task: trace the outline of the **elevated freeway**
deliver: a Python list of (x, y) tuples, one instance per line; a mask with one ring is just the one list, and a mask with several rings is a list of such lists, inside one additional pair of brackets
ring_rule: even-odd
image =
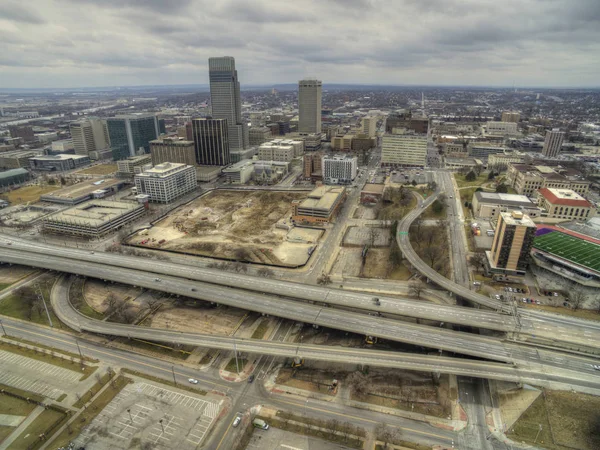
[[(377, 317), (366, 314), (319, 306), (291, 300), (169, 276), (165, 276), (157, 279), (156, 274), (76, 260), (72, 260), (14, 249), (3, 248), (0, 254), (0, 259), (6, 262), (36, 266), (134, 285), (199, 299), (212, 301), (316, 325), (379, 337), (387, 340), (409, 343), (415, 345), (515, 364), (521, 369), (547, 375), (560, 376), (587, 381), (600, 381), (600, 374), (591, 367), (596, 363), (593, 359), (507, 342), (500, 339)], [(107, 328), (102, 333), (112, 334), (111, 330)], [(112, 325), (101, 322), (108, 327)]]
[(290, 343), (183, 332), (112, 323), (89, 318), (74, 310), (68, 299), (69, 282), (62, 276), (52, 288), (51, 301), (54, 310), (61, 321), (76, 330), (108, 335), (157, 341), (169, 344), (175, 342), (187, 345), (220, 349), (293, 358), (297, 357), (315, 360), (331, 361), (439, 373), (443, 373), (541, 385), (574, 385), (593, 390), (600, 389), (600, 377), (591, 377), (585, 380), (574, 374), (549, 374), (496, 362), (483, 361), (427, 355), (421, 355), (399, 352)]

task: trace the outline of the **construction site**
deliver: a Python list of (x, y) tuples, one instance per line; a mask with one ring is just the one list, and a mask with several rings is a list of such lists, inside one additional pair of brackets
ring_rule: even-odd
[(283, 267), (298, 267), (306, 264), (323, 232), (318, 229), (294, 227), (290, 219), (292, 211), (292, 201), (306, 198), (306, 193), (287, 192), (219, 190), (199, 197), (175, 210), (153, 224), (151, 228), (139, 231), (127, 239), (126, 244), (139, 247), (165, 250), (234, 261), (255, 263)]

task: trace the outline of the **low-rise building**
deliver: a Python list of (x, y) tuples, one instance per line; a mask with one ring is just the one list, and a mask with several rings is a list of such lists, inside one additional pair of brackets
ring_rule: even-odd
[(468, 154), (472, 157), (486, 159), (495, 154), (504, 154), (506, 148), (489, 143), (469, 143), (467, 146)]
[(522, 195), (498, 193), (493, 193), (482, 191), (474, 193), (472, 200), (472, 209), (474, 217), (479, 218), (492, 219), (496, 219), (501, 213), (514, 211), (515, 210), (520, 211), (532, 218), (536, 218), (541, 216), (541, 211), (539, 207), (526, 196)]
[(196, 166), (197, 182), (211, 182), (217, 179), (221, 174), (222, 168), (219, 166)]
[(375, 204), (379, 202), (383, 197), (384, 190), (385, 188), (385, 184), (375, 184), (367, 183), (364, 187), (360, 194), (360, 202), (363, 204)]
[(356, 134), (352, 140), (351, 145), (351, 151), (359, 153), (365, 152), (377, 146), (377, 137), (369, 137), (365, 135), (361, 134)]
[(28, 180), (30, 176), (29, 172), (23, 168), (18, 168), (0, 172), (0, 187), (12, 186), (16, 185), (21, 184)]
[(151, 161), (153, 166), (167, 162), (178, 163), (194, 166), (197, 166), (195, 148), (193, 141), (185, 140), (174, 138), (165, 137), (150, 141), (150, 145)]
[(246, 159), (232, 165), (223, 169), (223, 174), (228, 182), (234, 184), (245, 184), (254, 179), (258, 184), (272, 184), (277, 182), (286, 176), (289, 172), (289, 167), (290, 163), (285, 161), (273, 161), (251, 160)]
[(488, 158), (488, 162), (487, 167), (491, 170), (497, 171), (498, 172), (505, 171), (510, 163), (515, 163), (519, 164), (524, 162), (525, 156), (522, 152), (514, 152), (512, 153), (506, 153), (490, 154)]
[(44, 133), (40, 133), (36, 134), (36, 139), (41, 143), (49, 143), (58, 140), (58, 133), (56, 132), (42, 132)]
[(137, 173), (141, 173), (143, 167), (152, 163), (151, 155), (140, 155), (136, 156), (128, 157), (127, 158), (117, 161), (117, 175), (123, 177), (133, 177)]
[(15, 150), (17, 151), (12, 151), (0, 153), (0, 169), (28, 168), (30, 167), (29, 162), (29, 158), (35, 157), (43, 154), (43, 150)]
[(226, 182), (234, 184), (246, 184), (251, 180), (253, 172), (254, 171), (252, 161), (247, 159), (243, 160), (235, 163), (230, 166), (223, 169), (221, 173), (225, 176)]
[(74, 184), (52, 192), (42, 195), (41, 200), (47, 202), (70, 205), (75, 205), (94, 198), (102, 198), (113, 194), (122, 189), (125, 185), (125, 181), (119, 179), (109, 178), (96, 181), (92, 180)]
[(284, 161), (288, 162), (292, 160), (295, 156), (295, 147), (291, 144), (283, 144), (282, 141), (273, 141), (264, 143), (259, 147), (258, 152), (258, 159), (265, 161)]
[(507, 175), (507, 181), (515, 190), (519, 194), (530, 196), (534, 196), (540, 188), (545, 188), (570, 189), (583, 196), (587, 194), (591, 183), (585, 179), (580, 173), (571, 169), (565, 169), (559, 166), (553, 167), (539, 165), (517, 164), (509, 164)]
[(53, 153), (73, 153), (75, 149), (74, 144), (72, 139), (66, 139), (64, 140), (60, 140), (52, 142), (51, 149)]
[(54, 155), (37, 156), (29, 158), (29, 163), (31, 170), (38, 171), (49, 171), (62, 172), (79, 168), (89, 165), (91, 161), (88, 155), (66, 154), (58, 154)]
[(502, 111), (501, 121), (504, 122), (511, 122), (518, 123), (520, 120), (520, 114), (519, 112), (509, 111), (504, 111), (503, 113)]
[(323, 156), (322, 166), (323, 174), (323, 181), (327, 184), (351, 184), (354, 179), (356, 178), (358, 162), (356, 157), (354, 157), (343, 155), (336, 155), (330, 156)]
[(517, 123), (511, 122), (499, 122), (491, 121), (486, 123), (486, 133), (492, 135), (517, 135)]
[(593, 204), (572, 190), (566, 189), (543, 188), (538, 191), (538, 204), (542, 210), (541, 217), (552, 219), (561, 219), (567, 221), (575, 220), (582, 221), (586, 221), (596, 215), (596, 209)]
[(144, 194), (148, 195), (151, 202), (164, 203), (168, 203), (184, 195), (197, 188), (197, 180), (195, 167), (189, 165), (178, 163), (165, 163), (146, 169), (133, 177), (138, 194)]
[(444, 159), (444, 164), (446, 169), (453, 170), (459, 170), (464, 168), (468, 168), (473, 169), (479, 166), (483, 168), (485, 163), (480, 159), (474, 158), (454, 158), (448, 157)]
[(344, 135), (339, 135), (332, 138), (331, 142), (331, 146), (334, 151), (352, 151), (352, 143), (355, 136), (352, 134), (346, 134)]
[(304, 154), (303, 161), (304, 165), (303, 174), (304, 178), (314, 181), (322, 180), (323, 174), (322, 167), (322, 163), (323, 153), (319, 151), (317, 152), (308, 152)]
[(269, 141), (273, 136), (270, 128), (266, 127), (251, 127), (249, 130), (249, 144), (252, 146), (259, 146), (265, 142)]
[(317, 224), (330, 222), (334, 218), (346, 197), (346, 190), (344, 187), (326, 186), (319, 186), (310, 193), (306, 199), (302, 200), (297, 200), (292, 202), (293, 210), (292, 221), (296, 223)]
[(99, 200), (95, 199), (51, 215), (43, 220), (42, 225), (44, 232), (91, 238), (99, 238), (117, 230), (140, 217), (146, 212), (143, 205), (137, 203), (116, 201)]

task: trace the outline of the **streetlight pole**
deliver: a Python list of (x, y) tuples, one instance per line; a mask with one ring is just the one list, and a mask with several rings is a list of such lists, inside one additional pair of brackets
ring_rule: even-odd
[(0, 318), (0, 325), (2, 329), (3, 335), (8, 336), (8, 334), (7, 334), (2, 321)]
[(81, 349), (78, 342), (77, 338), (75, 338), (75, 342), (77, 346), (78, 351), (80, 356), (81, 362), (83, 365), (83, 359), (84, 359), (82, 354)]
[(163, 435), (165, 433), (163, 423), (163, 419), (160, 419), (159, 422), (161, 426), (162, 430)]
[(127, 413), (128, 411), (130, 418), (130, 420), (133, 424), (133, 419), (131, 413), (131, 409), (127, 409)]
[(236, 362), (236, 369), (239, 376), (239, 365), (238, 360), (237, 349), (235, 339), (233, 343), (234, 347), (234, 354)]
[(53, 327), (53, 325), (45, 299), (43, 295), (43, 292), (40, 286), (39, 285), (37, 286), (39, 295), (43, 303), (48, 319), (50, 326)]
[(177, 386), (177, 385), (174, 369), (174, 365), (172, 365), (172, 373), (175, 386)]

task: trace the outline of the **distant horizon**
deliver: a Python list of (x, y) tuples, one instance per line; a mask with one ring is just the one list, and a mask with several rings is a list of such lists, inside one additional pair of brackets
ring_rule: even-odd
[[(349, 87), (396, 88), (436, 88), (487, 89), (534, 90), (600, 90), (600, 84), (595, 86), (575, 85), (539, 86), (541, 85), (493, 85), (427, 84), (401, 84), (379, 83), (365, 83), (323, 82), (323, 88), (330, 87)], [(8, 94), (20, 92), (69, 92), (103, 90), (136, 89), (143, 89), (156, 88), (160, 89), (179, 88), (194, 88), (209, 89), (209, 83), (181, 83), (179, 84), (141, 84), (119, 85), (80, 86), (68, 87), (46, 87), (16, 88), (0, 87), (0, 94)], [(269, 89), (281, 87), (297, 87), (297, 82), (280, 82), (282, 83), (248, 84), (241, 83), (241, 90), (262, 89)]]

